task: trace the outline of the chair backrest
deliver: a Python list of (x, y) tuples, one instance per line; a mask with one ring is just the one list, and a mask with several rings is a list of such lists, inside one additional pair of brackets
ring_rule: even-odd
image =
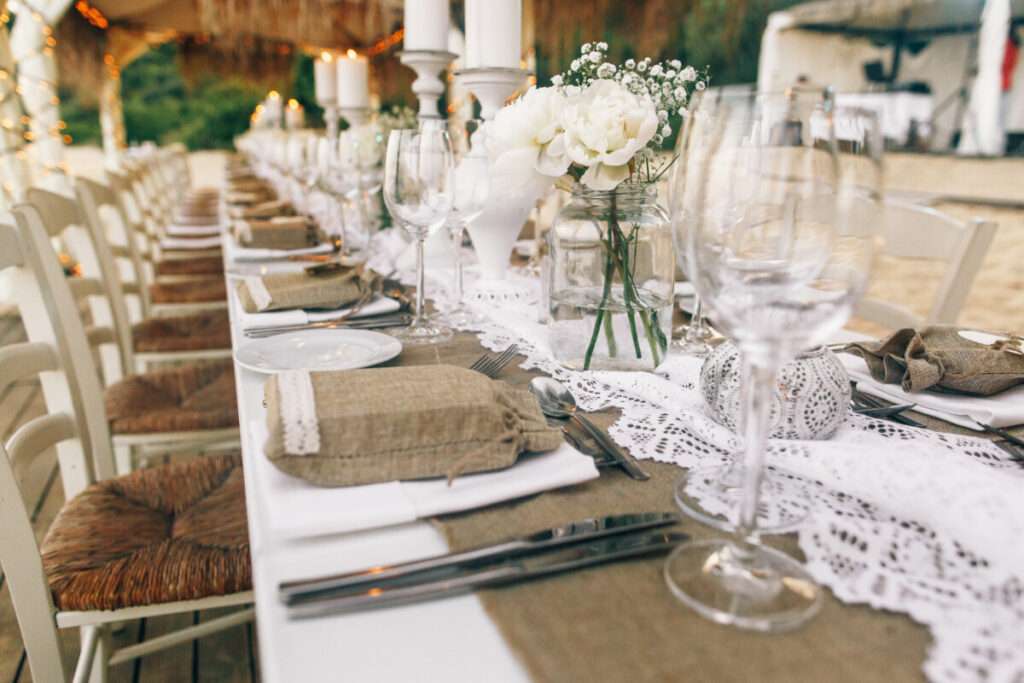
[(937, 261), (945, 264), (945, 270), (926, 317), (922, 318), (897, 303), (869, 298), (862, 300), (857, 309), (857, 316), (892, 329), (938, 324), (955, 324), (966, 300), (975, 277), (981, 268), (998, 226), (994, 223), (978, 219), (963, 221), (929, 207), (889, 200), (883, 210), (885, 225), (885, 253), (890, 256), (908, 259)]
[(30, 343), (55, 348), (59, 362), (59, 369), (38, 369), (47, 413), (74, 415), (78, 424), (78, 432), (86, 448), (86, 468), (80, 461), (80, 451), (73, 446), (58, 445), (57, 450), (65, 492), (71, 496), (92, 481), (114, 476), (114, 464), (111, 437), (104, 407), (103, 393), (88, 337), (70, 283), (80, 278), (67, 278), (50, 241), (55, 234), (47, 231), (42, 216), (32, 204), (23, 204), (13, 207), (14, 227), (0, 223), (0, 270), (7, 271), (13, 300), (16, 304)]
[[(0, 542), (0, 559), (34, 680), (67, 681), (55, 617), (55, 609), (32, 524), (31, 509), (18, 483), (18, 475), (51, 448), (56, 447), (64, 452), (60, 464), (62, 474), (65, 467), (72, 466), (70, 454), (74, 454), (79, 471), (89, 472), (90, 468), (80, 436), (77, 419), (65, 412), (58, 412), (30, 419), (18, 426), (6, 444), (0, 444)], [(17, 381), (45, 373), (61, 372), (60, 352), (53, 346), (39, 341), (4, 346), (0, 351), (0, 392)], [(92, 476), (85, 476), (76, 488), (65, 485), (65, 497), (71, 497), (92, 480)], [(10, 226), (0, 225), (0, 231), (11, 230)]]
[[(27, 506), (21, 494), (6, 448), (0, 443), (0, 518), (4, 519), (0, 527), (0, 564), (3, 568), (26, 650), (33, 678), (42, 681), (67, 681), (68, 677), (64, 667), (59, 638), (54, 616), (55, 610), (33, 530)], [(32, 454), (29, 450), (41, 446), (51, 446), (74, 437), (74, 424), (66, 415), (41, 417), (21, 428), (33, 430), (32, 438), (23, 438), (12, 446), (11, 458), (29, 458)], [(23, 433), (20, 429), (10, 441), (15, 441)]]
[(83, 206), (79, 200), (46, 190), (32, 187), (26, 194), (27, 203), (36, 209), (46, 232), (64, 242), (77, 260), (83, 275), (69, 280), (73, 295), (88, 302), (92, 320), (86, 334), (100, 354), (103, 379), (108, 386), (119, 380), (134, 367), (132, 355), (131, 326), (118, 271), (106, 239), (97, 239), (91, 226)]
[(130, 229), (115, 193), (111, 187), (85, 178), (75, 177), (74, 185), (80, 211), (85, 222), (92, 247), (95, 252), (100, 270), (99, 274), (105, 285), (113, 315), (113, 323), (118, 339), (125, 372), (131, 372), (135, 366), (132, 333), (132, 318), (129, 311), (122, 270), (119, 266), (118, 255), (129, 266), (132, 291), (141, 295), (143, 289), (147, 289), (144, 274), (138, 266), (138, 254), (132, 252), (131, 246), (116, 251), (109, 236), (115, 231), (120, 235), (126, 234)]
[(124, 221), (123, 235), (114, 236), (108, 233), (111, 243), (124, 247), (131, 262), (132, 271), (139, 288), (138, 294), (141, 307), (141, 317), (146, 318), (151, 317), (151, 303), (148, 286), (154, 279), (154, 268), (153, 263), (155, 248), (146, 225), (146, 219), (139, 206), (133, 188), (135, 171), (129, 168), (123, 173), (106, 172), (107, 180), (120, 208), (120, 216)]

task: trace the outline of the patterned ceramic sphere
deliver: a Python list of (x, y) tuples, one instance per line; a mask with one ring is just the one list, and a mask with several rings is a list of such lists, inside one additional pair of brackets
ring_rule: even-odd
[[(774, 399), (771, 407), (770, 432), (771, 438), (788, 439), (826, 439), (832, 436), (846, 417), (851, 397), (850, 380), (843, 365), (833, 353), (824, 347), (818, 347), (803, 354), (780, 370)], [(739, 432), (738, 425), (742, 413), (741, 372), (741, 359), (737, 347), (729, 341), (719, 345), (707, 358), (703, 364), (700, 376), (700, 390), (712, 418), (735, 433)]]

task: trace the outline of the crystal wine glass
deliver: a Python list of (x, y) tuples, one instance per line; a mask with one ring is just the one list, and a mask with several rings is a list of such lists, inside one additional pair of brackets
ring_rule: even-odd
[(448, 219), (454, 202), (454, 161), (450, 139), (444, 127), (435, 126), (412, 130), (395, 130), (390, 133), (386, 154), (383, 194), (386, 205), (398, 223), (416, 240), (417, 282), (415, 315), (412, 324), (396, 334), (405, 344), (426, 344), (443, 342), (452, 336), (452, 330), (439, 323), (430, 321), (424, 314), (425, 277), (424, 272), (424, 243), (427, 237), (442, 228)]
[(463, 329), (471, 329), (481, 324), (482, 318), (465, 303), (464, 296), (464, 268), (462, 247), (468, 224), (479, 216), (486, 206), (490, 190), (490, 182), (484, 123), (481, 119), (473, 119), (448, 126), (456, 162), (454, 184), (455, 193), (452, 211), (447, 224), (455, 251), (454, 304), (442, 317), (446, 324)]
[[(687, 269), (717, 324), (742, 350), (744, 378), (743, 463), (738, 523), (732, 537), (684, 544), (666, 561), (665, 579), (677, 598), (713, 621), (769, 633), (801, 625), (821, 608), (821, 589), (797, 560), (759, 543), (758, 514), (777, 370), (802, 350), (821, 343), (841, 327), (867, 286), (881, 225), (877, 179), (881, 156), (874, 117), (860, 110), (834, 110), (830, 98), (794, 91), (783, 94), (726, 94), (707, 104), (700, 102), (692, 112), (680, 161), (677, 229), (682, 233)], [(872, 172), (854, 173), (837, 149), (834, 130), (860, 130), (859, 138), (844, 149), (856, 151)]]

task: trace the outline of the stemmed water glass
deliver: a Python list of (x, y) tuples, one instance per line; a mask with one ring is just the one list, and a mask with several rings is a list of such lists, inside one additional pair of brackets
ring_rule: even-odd
[(483, 212), (490, 193), (490, 182), (484, 123), (480, 118), (450, 125), (449, 132), (456, 161), (454, 187), (454, 201), (447, 225), (455, 251), (454, 304), (445, 313), (443, 318), (447, 325), (468, 330), (481, 324), (481, 317), (467, 305), (464, 299), (464, 270), (462, 246), (468, 225)]
[[(880, 151), (876, 146), (877, 120), (861, 110), (834, 110), (830, 99), (793, 92), (784, 94), (724, 94), (707, 107), (700, 101), (691, 113), (679, 162), (676, 229), (681, 233), (687, 268), (719, 328), (739, 346), (743, 360), (744, 383), (743, 458), (737, 526), (732, 537), (684, 544), (666, 562), (665, 579), (678, 599), (714, 621), (767, 632), (796, 628), (821, 607), (821, 588), (796, 560), (759, 542), (758, 514), (777, 370), (802, 350), (821, 343), (841, 327), (866, 288), (881, 228), (879, 194)], [(835, 129), (856, 138), (841, 148), (860, 157), (851, 165), (836, 148)]]
[(416, 240), (417, 283), (415, 313), (413, 323), (396, 334), (406, 344), (425, 344), (443, 342), (452, 336), (451, 329), (439, 323), (431, 321), (424, 313), (425, 276), (424, 271), (424, 244), (427, 237), (442, 228), (448, 219), (454, 203), (454, 160), (450, 139), (446, 130), (439, 126), (423, 127), (418, 130), (395, 130), (390, 133), (386, 153), (383, 195), (388, 209), (398, 224)]

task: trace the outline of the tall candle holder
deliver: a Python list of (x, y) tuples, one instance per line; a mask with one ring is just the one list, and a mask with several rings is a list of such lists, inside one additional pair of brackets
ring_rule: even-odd
[(455, 72), (455, 76), (463, 86), (470, 90), (481, 104), (481, 117), (486, 121), (491, 121), (507, 99), (523, 85), (530, 72), (524, 69), (497, 67), (478, 67), (461, 69)]
[[(531, 192), (517, 187), (507, 187), (499, 183), (492, 183), (492, 190), (486, 207), (479, 217), (470, 223), (467, 227), (480, 263), (481, 277), (467, 292), (467, 297), (472, 301), (487, 305), (531, 305), (535, 299), (534, 291), (522, 283), (506, 279), (513, 248), (523, 226), (537, 199)], [(474, 94), (481, 105), (481, 117), (486, 121), (492, 121), (507, 99), (523, 86), (529, 74), (528, 70), (502, 67), (478, 67), (457, 70), (454, 74), (460, 83)]]
[(412, 85), (412, 89), (419, 99), (419, 108), (418, 117), (421, 122), (425, 120), (436, 120), (442, 118), (438, 106), (438, 100), (445, 90), (445, 85), (439, 76), (443, 71), (458, 55), (445, 51), (421, 50), (407, 50), (399, 53), (400, 62), (416, 72), (417, 77)]
[(351, 127), (356, 127), (361, 126), (369, 121), (371, 113), (371, 109), (366, 107), (339, 107), (339, 111), (340, 117), (345, 119)]
[(338, 140), (340, 111), (336, 104), (330, 103), (328, 104), (322, 104), (324, 111), (324, 120), (328, 139), (333, 140)]

